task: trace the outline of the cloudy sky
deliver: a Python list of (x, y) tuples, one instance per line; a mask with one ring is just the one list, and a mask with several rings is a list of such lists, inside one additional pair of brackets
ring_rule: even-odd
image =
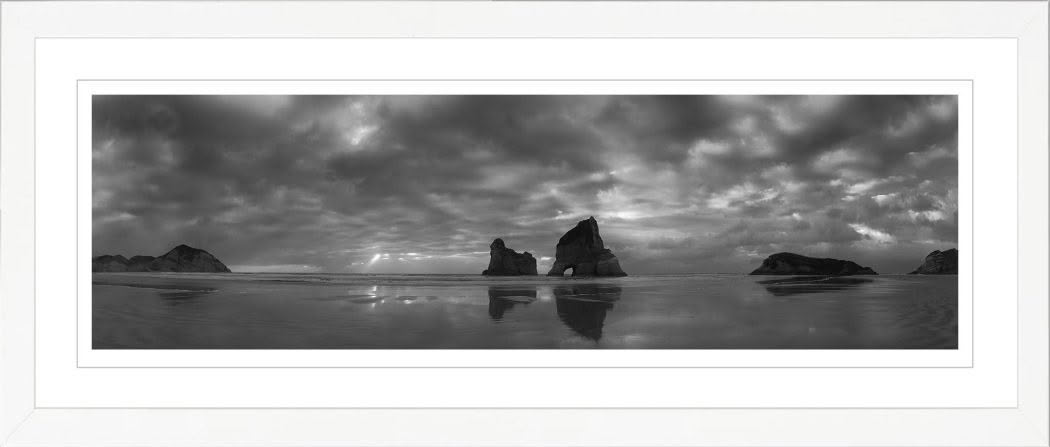
[(93, 100), (93, 254), (159, 255), (181, 242), (210, 251), (235, 271), (477, 273), (487, 267), (489, 243), (499, 236), (513, 249), (535, 254), (542, 274), (551, 265), (557, 239), (580, 219), (596, 216), (605, 241), (629, 274), (707, 272), (747, 273), (767, 255), (780, 251), (853, 260), (884, 274), (912, 271), (931, 250), (955, 247), (957, 236), (957, 104), (955, 96), (95, 96)]

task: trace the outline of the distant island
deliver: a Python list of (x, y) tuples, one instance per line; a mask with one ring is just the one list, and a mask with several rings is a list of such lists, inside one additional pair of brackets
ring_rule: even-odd
[(766, 258), (760, 267), (750, 273), (752, 275), (820, 275), (837, 276), (860, 275), (878, 275), (875, 271), (868, 267), (863, 267), (852, 261), (827, 258), (814, 258), (792, 253), (783, 252), (774, 254)]
[(942, 251), (936, 250), (927, 255), (922, 264), (915, 270), (908, 274), (958, 274), (958, 250), (954, 248), (948, 250)]
[(218, 273), (231, 273), (229, 268), (207, 251), (195, 248), (183, 244), (177, 246), (160, 256), (133, 256), (130, 260), (121, 255), (101, 255), (92, 259), (92, 272), (195, 272)]

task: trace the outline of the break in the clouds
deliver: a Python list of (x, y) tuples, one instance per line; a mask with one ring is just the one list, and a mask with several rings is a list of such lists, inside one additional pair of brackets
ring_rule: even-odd
[(748, 272), (766, 256), (779, 251), (849, 259), (886, 273), (910, 271), (932, 250), (955, 247), (957, 236), (957, 97), (953, 96), (113, 96), (93, 97), (93, 254), (156, 255), (180, 243), (205, 248), (236, 271), (479, 273), (487, 266), (489, 243), (499, 236), (513, 249), (535, 253), (541, 272), (550, 266), (558, 237), (581, 219), (595, 215), (606, 242), (629, 273)]

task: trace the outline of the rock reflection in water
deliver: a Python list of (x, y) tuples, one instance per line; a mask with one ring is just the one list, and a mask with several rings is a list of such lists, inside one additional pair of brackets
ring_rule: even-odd
[[(441, 275), (330, 275), (331, 281), (313, 280), (314, 275), (93, 273), (91, 297), (92, 349), (683, 349), (959, 349), (958, 277), (939, 275), (896, 275), (830, 278), (825, 275), (763, 276), (728, 275), (632, 276), (617, 279), (552, 277), (512, 278)], [(273, 278), (289, 278), (297, 281), (274, 282)]]
[(216, 288), (192, 284), (178, 284), (158, 283), (140, 284), (128, 281), (106, 281), (94, 280), (92, 285), (112, 286), (125, 287), (139, 289), (146, 289), (154, 291), (161, 301), (172, 306), (184, 304), (209, 295), (218, 290)]
[(788, 296), (800, 294), (832, 292), (852, 289), (873, 281), (869, 278), (851, 277), (807, 276), (803, 277), (795, 277), (758, 281), (758, 284), (762, 284), (768, 292), (775, 296)]
[(559, 319), (575, 332), (589, 339), (596, 341), (601, 340), (606, 313), (613, 308), (613, 302), (619, 299), (622, 291), (618, 286), (590, 284), (585, 285), (559, 286), (553, 289), (556, 304), (556, 308)]
[(527, 288), (508, 288), (490, 287), (488, 291), (489, 298), (488, 313), (493, 320), (501, 320), (506, 312), (519, 304), (526, 305), (537, 299), (537, 291), (535, 287)]
[(172, 306), (186, 304), (214, 293), (215, 289), (195, 289), (193, 290), (169, 290), (158, 292), (158, 296), (167, 304)]

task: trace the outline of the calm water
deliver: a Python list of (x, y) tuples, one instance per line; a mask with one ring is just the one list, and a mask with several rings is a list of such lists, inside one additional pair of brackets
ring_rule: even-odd
[(95, 273), (93, 277), (93, 346), (99, 348), (771, 348), (957, 348), (957, 276), (884, 276), (823, 279), (722, 275), (638, 276), (611, 279), (531, 278), (485, 278), (478, 276), (424, 275), (197, 274)]

